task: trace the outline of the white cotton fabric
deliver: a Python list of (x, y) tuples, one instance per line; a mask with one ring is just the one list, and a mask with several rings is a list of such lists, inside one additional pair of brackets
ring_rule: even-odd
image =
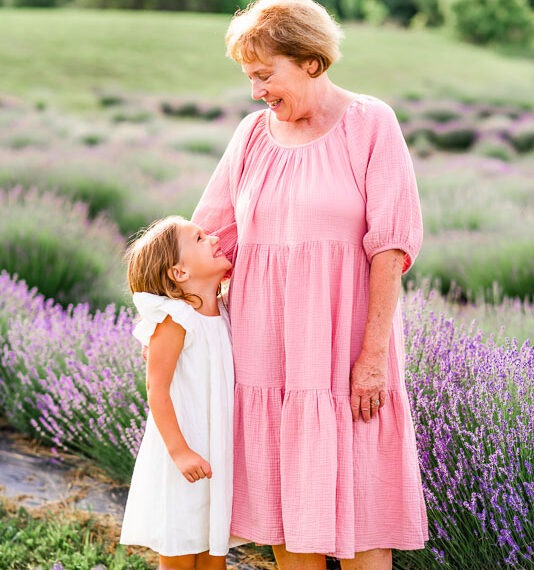
[(164, 556), (175, 556), (209, 551), (212, 555), (221, 556), (228, 553), (232, 500), (233, 458), (233, 400), (234, 376), (228, 316), (221, 304), (221, 316), (206, 316), (199, 313), (185, 302), (145, 293), (135, 293), (134, 302), (142, 318), (132, 334), (146, 346), (157, 325), (168, 315), (186, 330), (184, 346), (179, 358), (170, 389), (171, 397), (180, 428), (189, 446), (210, 463), (214, 476), (192, 483), (188, 482), (173, 462), (150, 412), (147, 420), (146, 429), (136, 461), (125, 511), (120, 542), (125, 544), (146, 546)]

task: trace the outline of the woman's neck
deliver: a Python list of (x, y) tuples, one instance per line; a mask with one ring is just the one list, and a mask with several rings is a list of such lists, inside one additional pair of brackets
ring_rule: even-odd
[(269, 113), (269, 129), (274, 139), (280, 144), (290, 146), (308, 143), (319, 138), (330, 130), (340, 118), (354, 97), (354, 94), (335, 85), (325, 76), (316, 79), (322, 81), (315, 90), (315, 96), (309, 110), (304, 112), (300, 118), (294, 121), (279, 121), (273, 113)]

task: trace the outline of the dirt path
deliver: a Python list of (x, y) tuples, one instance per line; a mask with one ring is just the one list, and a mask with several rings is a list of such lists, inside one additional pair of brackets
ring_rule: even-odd
[[(58, 462), (47, 448), (42, 447), (15, 432), (3, 422), (0, 422), (0, 495), (23, 506), (29, 510), (38, 508), (65, 509), (88, 511), (107, 520), (109, 525), (118, 527), (122, 519), (127, 493), (127, 487), (117, 485), (104, 476), (88, 461), (72, 456), (65, 457), (64, 461)], [(261, 557), (255, 550), (245, 547), (231, 549), (228, 558), (228, 568), (236, 570), (275, 570), (275, 564)]]

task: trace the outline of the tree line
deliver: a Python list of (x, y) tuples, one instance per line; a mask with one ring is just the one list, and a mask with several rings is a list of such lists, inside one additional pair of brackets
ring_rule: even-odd
[[(489, 44), (513, 44), (533, 47), (534, 29), (534, 0), (318, 0), (341, 21), (355, 20), (379, 24), (391, 22), (404, 26), (432, 27), (445, 26), (452, 27), (462, 39), (482, 45)], [(58, 7), (66, 5), (96, 9), (117, 9), (140, 10), (185, 11), (232, 14), (248, 5), (248, 0), (0, 0), (0, 5), (23, 7)]]

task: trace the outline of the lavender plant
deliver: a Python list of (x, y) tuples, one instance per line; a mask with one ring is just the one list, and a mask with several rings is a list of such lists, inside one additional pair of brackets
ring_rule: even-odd
[(416, 430), (431, 537), (428, 547), (424, 551), (399, 553), (399, 560), (419, 568), (532, 568), (534, 564), (534, 484), (532, 434), (534, 430), (534, 347), (527, 341), (521, 345), (510, 339), (502, 346), (498, 346), (491, 337), (484, 339), (480, 330), (455, 326), (454, 320), (427, 310), (423, 295), (419, 293), (411, 297), (405, 308), (405, 332), (407, 343), (407, 379)]
[(0, 212), (3, 221), (0, 227), (0, 239), (2, 246), (0, 253), (0, 268), (18, 275), (32, 286), (36, 286), (47, 297), (53, 297), (64, 305), (87, 300), (94, 307), (102, 308), (111, 302), (126, 303), (123, 259), (124, 241), (113, 224), (100, 216), (93, 220), (88, 219), (87, 206), (81, 203), (74, 204), (64, 198), (35, 190), (25, 191), (19, 186), (8, 191), (0, 191)]
[(113, 305), (92, 315), (86, 303), (65, 310), (27, 287), (24, 282), (12, 279), (5, 271), (0, 276), (0, 406), (8, 421), (18, 429), (52, 446), (56, 451), (67, 450), (82, 454), (92, 459), (118, 481), (129, 480), (142, 434), (147, 411), (144, 381), (144, 365), (137, 342), (131, 337), (132, 315), (128, 309), (121, 309), (118, 313)]
[[(407, 381), (415, 425), (431, 536), (426, 550), (395, 552), (395, 568), (471, 568), (479, 570), (506, 566), (520, 570), (534, 567), (534, 485), (532, 435), (534, 428), (534, 348), (528, 340), (521, 345), (509, 339), (500, 345), (473, 327), (456, 326), (453, 319), (431, 311), (423, 292), (411, 292), (405, 301), (405, 332), (407, 347)], [(0, 405), (8, 420), (21, 430), (61, 450), (75, 451), (91, 458), (117, 480), (128, 481), (142, 434), (147, 411), (143, 363), (137, 343), (131, 338), (132, 314), (124, 308), (117, 317), (113, 306), (92, 315), (85, 304), (64, 310), (5, 273), (0, 274)]]

